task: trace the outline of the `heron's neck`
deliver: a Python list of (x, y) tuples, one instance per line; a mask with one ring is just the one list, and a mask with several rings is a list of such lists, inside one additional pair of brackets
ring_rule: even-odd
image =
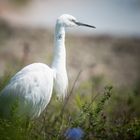
[(55, 41), (54, 52), (54, 56), (52, 66), (52, 68), (54, 72), (54, 88), (59, 98), (60, 97), (65, 97), (65, 96), (67, 92), (68, 81), (66, 69), (66, 58), (65, 41), (65, 28), (59, 24), (56, 24), (55, 33)]
[(56, 24), (55, 33), (55, 41), (54, 52), (54, 56), (52, 66), (52, 68), (58, 71), (63, 69), (64, 71), (66, 68), (66, 57), (65, 42), (65, 29), (64, 27), (59, 25), (60, 24)]

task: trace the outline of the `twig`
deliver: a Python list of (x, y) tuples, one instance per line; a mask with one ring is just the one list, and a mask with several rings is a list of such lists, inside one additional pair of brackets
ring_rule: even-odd
[[(63, 114), (67, 104), (70, 98), (73, 93), (76, 83), (77, 82), (79, 78), (81, 73), (82, 73), (82, 70), (80, 70), (76, 78), (70, 91), (66, 99), (65, 100), (65, 101), (60, 112), (59, 116), (56, 117), (53, 123), (53, 127), (60, 116), (62, 121), (63, 119)], [(58, 135), (58, 137), (59, 137), (59, 136)]]
[(62, 116), (67, 104), (68, 104), (68, 102), (73, 93), (76, 83), (78, 80), (82, 72), (82, 70), (80, 70), (76, 78), (70, 91), (64, 103), (60, 113), (60, 116)]

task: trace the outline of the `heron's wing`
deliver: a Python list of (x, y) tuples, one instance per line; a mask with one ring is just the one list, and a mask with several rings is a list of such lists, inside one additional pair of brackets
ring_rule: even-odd
[(18, 104), (19, 108), (18, 112), (23, 115), (23, 114), (27, 114), (30, 116), (38, 116), (44, 109), (50, 100), (52, 92), (53, 84), (53, 75), (52, 71), (47, 65), (39, 63), (35, 63), (28, 66), (27, 66), (20, 71), (11, 79), (9, 83), (2, 91), (0, 95), (0, 113), (9, 114), (11, 107), (16, 103)]

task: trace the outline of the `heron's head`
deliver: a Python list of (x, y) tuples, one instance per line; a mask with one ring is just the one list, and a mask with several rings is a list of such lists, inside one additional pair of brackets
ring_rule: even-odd
[(73, 27), (80, 26), (84, 26), (92, 28), (97, 28), (94, 26), (90, 25), (80, 22), (74, 17), (72, 15), (64, 14), (60, 16), (57, 20), (57, 24), (58, 24), (65, 27)]

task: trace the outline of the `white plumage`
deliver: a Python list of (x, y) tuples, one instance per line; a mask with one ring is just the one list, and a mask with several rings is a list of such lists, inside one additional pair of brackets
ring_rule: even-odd
[(9, 84), (5, 87), (0, 96), (0, 113), (4, 113), (1, 115), (8, 117), (10, 112), (9, 107), (16, 102), (17, 98), (19, 101), (18, 100), (19, 107), (18, 111), (23, 117), (23, 115), (27, 115), (31, 117), (39, 116), (42, 111), (43, 111), (50, 100), (53, 86), (53, 71), (47, 65), (39, 63), (35, 63), (28, 66), (27, 66), (20, 71), (10, 80)]
[(46, 65), (47, 64), (38, 63), (34, 63), (29, 65), (25, 67), (12, 77), (7, 86), (1, 91), (0, 96), (0, 116), (6, 118), (10, 117), (11, 108), (13, 104), (17, 101), (18, 105), (16, 112), (19, 116), (24, 116), (32, 118), (38, 117), (40, 114), (45, 108), (49, 102), (51, 98), (52, 95), (53, 85), (59, 98), (64, 98), (67, 92), (68, 82), (66, 67), (66, 61), (65, 40), (65, 28), (67, 27), (82, 26), (86, 26), (94, 28), (96, 27), (78, 22), (77, 21), (73, 16), (64, 14), (57, 19), (55, 31), (55, 42), (54, 53), (54, 57), (51, 68)]

